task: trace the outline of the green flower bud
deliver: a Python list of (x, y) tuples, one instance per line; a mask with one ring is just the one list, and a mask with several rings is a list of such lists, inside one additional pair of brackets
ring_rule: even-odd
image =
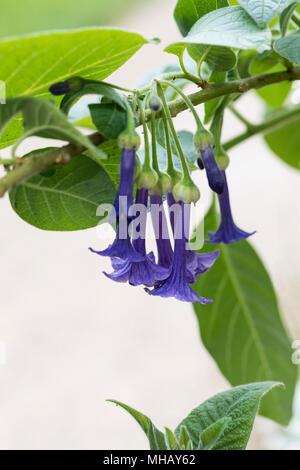
[(136, 184), (138, 189), (142, 189), (142, 188), (150, 190), (151, 188), (155, 187), (158, 181), (158, 175), (156, 171), (151, 168), (142, 168), (142, 169), (137, 179)]
[(187, 204), (192, 202), (196, 203), (200, 198), (200, 192), (198, 188), (193, 182), (194, 181), (190, 180), (182, 179), (180, 182), (175, 185), (172, 192), (175, 200), (177, 202), (181, 201)]
[(172, 184), (170, 176), (165, 173), (160, 173), (156, 185), (150, 190), (150, 194), (155, 194), (159, 196), (163, 196), (163, 195), (171, 190), (172, 186)]
[(161, 111), (163, 105), (161, 99), (157, 96), (152, 96), (151, 98), (150, 96), (149, 102), (148, 104), (150, 109), (155, 112), (157, 112)]
[(221, 171), (225, 171), (229, 165), (230, 161), (228, 154), (227, 154), (223, 148), (221, 148), (215, 151), (215, 158), (218, 166)]
[(208, 131), (204, 129), (198, 129), (195, 135), (194, 136), (194, 144), (196, 148), (199, 152), (204, 151), (205, 148), (209, 146), (213, 147), (214, 145), (214, 138), (212, 134)]
[(135, 130), (131, 131), (127, 130), (126, 131), (122, 133), (119, 137), (118, 141), (120, 148), (127, 150), (136, 150), (139, 148), (140, 144), (140, 138), (136, 131)]

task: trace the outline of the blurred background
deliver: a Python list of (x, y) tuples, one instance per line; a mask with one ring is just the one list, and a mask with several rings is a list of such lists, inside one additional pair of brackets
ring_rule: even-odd
[[(114, 284), (101, 274), (102, 269), (110, 269), (109, 262), (88, 254), (87, 246), (100, 248), (96, 229), (70, 233), (43, 232), (25, 223), (11, 210), (7, 196), (0, 203), (1, 228), (0, 235), (1, 268), (0, 273), (0, 340), (6, 351), (6, 362), (0, 366), (0, 449), (147, 449), (147, 441), (135, 422), (120, 409), (105, 402), (105, 398), (113, 398), (124, 402), (149, 415), (158, 427), (175, 427), (190, 410), (212, 395), (230, 387), (200, 342), (196, 319), (190, 305), (146, 296), (141, 289)], [(300, 339), (299, 296), (300, 173), (285, 165), (270, 152), (259, 136), (232, 150), (229, 174), (233, 206), (237, 221), (243, 229), (258, 232), (251, 240), (267, 267), (277, 290), (284, 320), (294, 339)], [(148, 73), (166, 63), (172, 63), (172, 57), (162, 52), (164, 46), (179, 36), (172, 15), (176, 0), (84, 0), (45, 0), (41, 2), (34, 0), (0, 0), (0, 35), (5, 36), (42, 30), (97, 25), (112, 25), (162, 38), (161, 46), (147, 46), (110, 78), (112, 82), (133, 87)], [(286, 430), (262, 418), (257, 418), (249, 449), (300, 449), (300, 397), (298, 392), (295, 420)], [(254, 93), (249, 93), (237, 105), (255, 122), (263, 117), (263, 104)], [(228, 139), (244, 128), (229, 113), (226, 117), (225, 135)], [(179, 129), (194, 130), (194, 122), (187, 111), (174, 120)], [(196, 175), (203, 194), (209, 194), (204, 175)], [(45, 143), (31, 138), (23, 147), (24, 151)]]

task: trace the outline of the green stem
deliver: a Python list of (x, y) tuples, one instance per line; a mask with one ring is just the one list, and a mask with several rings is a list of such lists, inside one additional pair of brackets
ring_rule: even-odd
[(178, 87), (172, 83), (170, 83), (166, 81), (160, 80), (159, 82), (164, 85), (171, 86), (182, 98), (183, 99), (187, 106), (191, 111), (195, 119), (197, 126), (199, 130), (203, 130), (204, 128), (200, 119), (194, 107), (192, 102), (189, 98), (189, 97), (185, 95), (183, 91)]
[[(0, 198), (9, 190), (21, 182), (42, 171), (55, 165), (67, 162), (72, 158), (84, 152), (86, 149), (83, 145), (77, 144), (67, 144), (69, 145), (43, 153), (38, 156), (34, 155), (21, 160), (20, 164), (13, 170), (8, 173), (7, 175), (0, 179)], [(105, 138), (98, 133), (95, 133), (89, 136), (90, 141), (96, 146), (98, 146), (106, 140)]]
[(272, 131), (276, 129), (280, 129), (281, 127), (294, 120), (299, 119), (300, 115), (300, 105), (291, 110), (281, 113), (277, 117), (267, 119), (266, 121), (258, 125), (254, 125), (249, 129), (245, 132), (226, 142), (223, 146), (225, 150), (228, 150), (250, 138), (255, 135), (262, 133), (266, 133), (266, 131)]
[(107, 86), (111, 87), (115, 89), (129, 93), (130, 93), (134, 94), (136, 91), (137, 90), (133, 90), (123, 87), (113, 84), (109, 83), (102, 81), (104, 82), (99, 82), (97, 83), (102, 83)]
[(168, 174), (170, 175), (174, 174), (175, 170), (174, 164), (173, 162), (171, 146), (169, 130), (168, 122), (166, 116), (164, 109), (162, 114), (163, 120), (163, 122), (165, 135), (165, 139), (167, 154), (168, 165), (167, 170)]
[(220, 104), (215, 112), (213, 120), (210, 129), (214, 137), (216, 150), (219, 150), (221, 146), (221, 139), (223, 124), (224, 118), (224, 114), (227, 104), (228, 106), (228, 101), (230, 101), (230, 97), (225, 97)]
[(5, 159), (1, 159), (0, 157), (0, 165), (16, 165), (20, 160), (16, 158)]
[(135, 124), (133, 112), (131, 108), (127, 99), (126, 97), (124, 100), (125, 107), (126, 105), (127, 115), (127, 131), (129, 131), (130, 132), (135, 131)]
[(156, 126), (155, 122), (156, 122), (155, 116), (155, 112), (153, 111), (152, 110), (151, 117), (151, 126), (152, 140), (151, 138), (152, 144), (152, 162), (153, 168), (159, 175), (159, 167), (157, 153), (156, 133)]
[(196, 83), (198, 83), (200, 82), (199, 77), (196, 76), (190, 73), (189, 73), (184, 64), (183, 55), (182, 53), (179, 57), (180, 66), (184, 74), (187, 79), (192, 81)]
[(159, 95), (162, 100), (164, 109), (169, 126), (175, 142), (179, 155), (180, 158), (183, 171), (184, 178), (185, 178), (190, 181), (190, 175), (189, 168), (182, 150), (176, 130), (174, 126), (168, 105), (160, 82), (158, 82), (158, 91)]
[(244, 124), (247, 128), (248, 129), (254, 126), (253, 125), (232, 105), (229, 105), (228, 107), (233, 114), (234, 114), (236, 118)]
[[(286, 81), (294, 81), (300, 79), (300, 67), (295, 67), (285, 71), (261, 75), (215, 85), (198, 92), (188, 95), (193, 105), (198, 105), (219, 97), (238, 93), (242, 94), (251, 89), (259, 89), (265, 86)], [(87, 148), (74, 144), (70, 144), (59, 149), (45, 153), (38, 158), (29, 157), (25, 159), (22, 165), (18, 166), (7, 175), (0, 179), (0, 198), (10, 189), (35, 174), (59, 163), (64, 156), (73, 157), (82, 153)], [(181, 98), (171, 101), (168, 105), (169, 116), (175, 117), (181, 112), (187, 109), (187, 103)], [(228, 149), (236, 145), (259, 132), (261, 127), (255, 125), (252, 129), (226, 143), (224, 147)], [(95, 145), (99, 145), (107, 140), (100, 133), (96, 133), (89, 137)], [(300, 109), (295, 110), (287, 113), (287, 120), (293, 114), (297, 113), (298, 118), (300, 115)], [(280, 122), (273, 125), (278, 126), (285, 123), (284, 115), (281, 115)], [(150, 111), (146, 111), (145, 116), (146, 121), (150, 119)], [(155, 118), (161, 118), (163, 113), (157, 113)], [(272, 129), (271, 121), (268, 121), (267, 128)], [(185, 76), (177, 77), (171, 74), (174, 79), (179, 78), (186, 78)]]
[(197, 69), (198, 75), (201, 79), (201, 66), (204, 61), (206, 58), (211, 49), (211, 47), (208, 47), (205, 52), (202, 56), (197, 65)]
[(143, 165), (144, 170), (145, 169), (151, 169), (150, 154), (149, 138), (147, 125), (146, 123), (143, 105), (140, 99), (138, 99), (138, 106), (140, 114), (140, 117), (143, 128), (144, 137), (145, 153), (145, 157)]

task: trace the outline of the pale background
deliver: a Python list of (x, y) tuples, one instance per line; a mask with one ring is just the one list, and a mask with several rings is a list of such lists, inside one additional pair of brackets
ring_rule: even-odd
[[(0, 340), (6, 344), (6, 364), (0, 366), (0, 449), (147, 449), (147, 441), (135, 422), (120, 409), (105, 402), (106, 398), (118, 399), (147, 414), (159, 428), (166, 426), (173, 428), (196, 406), (209, 397), (230, 387), (200, 342), (197, 323), (190, 305), (148, 296), (141, 289), (112, 283), (101, 274), (102, 269), (110, 270), (109, 261), (88, 253), (87, 246), (101, 247), (95, 229), (70, 233), (43, 232), (21, 221), (11, 208), (7, 196), (0, 203), (1, 228), (0, 235), (0, 249), (1, 261), (0, 280), (1, 291)], [(235, 216), (240, 226), (247, 231), (257, 230), (252, 242), (268, 268), (278, 292), (283, 314), (294, 338), (300, 338), (299, 301), (300, 173), (285, 165), (271, 153), (261, 139), (257, 137), (232, 151), (229, 177)], [(162, 52), (163, 46), (178, 36), (172, 13), (175, 2), (170, 0), (147, 3), (138, 2), (136, 8), (117, 22), (118, 26), (142, 32), (148, 37), (159, 36), (164, 40), (161, 46), (147, 46), (109, 79), (113, 82), (133, 87), (143, 75), (173, 58)], [(261, 418), (257, 420), (250, 448), (300, 448), (299, 416), (286, 438), (282, 438), (278, 427)], [(263, 109), (260, 100), (250, 93), (238, 106), (254, 122), (262, 117)], [(244, 128), (229, 114), (226, 120), (225, 134), (228, 138)], [(193, 130), (194, 124), (190, 114), (185, 113), (176, 119), (177, 127)], [(205, 177), (200, 175), (201, 185), (203, 194), (207, 192)], [(38, 144), (31, 139), (25, 147)], [(272, 436), (267, 440), (266, 435), (270, 430)]]

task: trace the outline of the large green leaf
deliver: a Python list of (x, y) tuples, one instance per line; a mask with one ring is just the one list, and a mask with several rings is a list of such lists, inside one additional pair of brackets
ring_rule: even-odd
[(91, 115), (92, 120), (98, 131), (104, 136), (109, 139), (115, 139), (125, 130), (127, 121), (127, 113), (115, 103), (103, 103), (99, 104), (93, 104), (89, 105), (89, 108)]
[[(204, 437), (205, 443), (210, 449), (219, 450), (244, 450), (248, 442), (256, 415), (259, 409), (261, 398), (276, 386), (281, 385), (276, 382), (261, 382), (240, 386), (219, 394), (207, 400), (189, 414), (179, 425), (175, 430), (175, 434), (178, 438), (182, 426), (185, 426), (192, 440), (193, 448), (198, 448), (199, 440), (200, 436)], [(214, 435), (218, 438), (213, 443), (212, 426), (217, 423), (221, 425), (214, 429)]]
[(282, 12), (280, 16), (280, 28), (282, 36), (284, 36), (287, 32), (289, 26), (289, 22), (296, 8), (300, 5), (300, 1), (296, 1), (291, 3), (282, 11)]
[(178, 48), (183, 45), (194, 44), (203, 44), (217, 46), (233, 47), (240, 49), (255, 49), (262, 52), (271, 48), (271, 34), (268, 28), (261, 29), (247, 13), (244, 9), (239, 6), (234, 6), (213, 11), (204, 16), (197, 21), (191, 29), (188, 35), (180, 41), (171, 44), (165, 50), (168, 52), (178, 54)]
[(260, 27), (264, 27), (279, 13), (284, 10), (290, 1), (291, 0), (239, 0), (240, 5), (247, 11)]
[(196, 21), (206, 14), (216, 9), (228, 6), (227, 0), (178, 0), (174, 12), (174, 17), (178, 27), (183, 36), (186, 36)]
[[(15, 97), (23, 95), (36, 96), (50, 96), (48, 89), (52, 83), (64, 80), (72, 76), (78, 75), (84, 78), (89, 78), (97, 80), (102, 80), (107, 77), (121, 66), (147, 42), (145, 38), (138, 34), (115, 29), (95, 28), (42, 33), (14, 38), (0, 40), (0, 58), (1, 64), (0, 79), (6, 83), (6, 89), (7, 97)], [(6, 134), (1, 141), (0, 147), (9, 146), (21, 133), (21, 125), (17, 130), (15, 122), (15, 128), (10, 127)]]
[(235, 66), (236, 62), (236, 56), (234, 52), (229, 48), (220, 46), (215, 46), (197, 45), (191, 44), (193, 45), (189, 45), (187, 49), (190, 56), (194, 59), (196, 63), (203, 59), (209, 65), (210, 69), (219, 72), (231, 70)]
[[(297, 369), (291, 362), (291, 341), (281, 321), (276, 296), (269, 275), (254, 250), (247, 241), (241, 241), (230, 245), (218, 245), (206, 244), (204, 250), (211, 250), (220, 249), (220, 254), (218, 260), (210, 271), (199, 277), (196, 286), (196, 293), (205, 292), (208, 297), (214, 299), (213, 303), (204, 308), (198, 304), (194, 306), (198, 320), (202, 339), (204, 344), (217, 363), (224, 375), (234, 386), (251, 382), (264, 381), (279, 381), (284, 383), (286, 387), (284, 392), (273, 391), (262, 401), (261, 414), (285, 425), (290, 421), (292, 414), (292, 407), (295, 384), (297, 379)], [(217, 226), (217, 219), (213, 207), (206, 220), (205, 230), (214, 230)]]
[(279, 39), (275, 42), (274, 47), (275, 51), (279, 53), (282, 56), (294, 63), (300, 66), (300, 32), (299, 30), (294, 33), (287, 36)]
[(115, 193), (114, 185), (102, 167), (83, 155), (74, 158), (67, 164), (56, 166), (49, 174), (45, 173), (32, 177), (10, 191), (10, 201), (13, 208), (21, 218), (32, 225), (44, 230), (68, 231), (85, 229), (96, 226), (100, 222), (100, 217), (96, 215), (97, 207), (101, 204), (113, 204)]
[(15, 117), (22, 113), (24, 120), (24, 133), (17, 142), (17, 145), (25, 138), (33, 135), (48, 138), (59, 139), (74, 143), (78, 143), (84, 146), (92, 152), (96, 158), (106, 158), (105, 154), (91, 143), (91, 141), (71, 124), (60, 110), (56, 108), (54, 104), (48, 100), (28, 97), (22, 97), (18, 98), (9, 98), (6, 103), (0, 106), (0, 134), (1, 136), (10, 121)]
[(111, 74), (122, 65), (148, 41), (138, 34), (116, 29), (94, 28), (65, 31), (49, 32), (13, 38), (1, 39), (0, 44), (0, 54), (1, 66), (0, 79), (6, 82), (7, 97), (14, 97), (22, 95), (39, 96), (49, 95), (48, 87), (55, 82), (62, 81), (72, 76), (102, 80)]
[[(291, 166), (299, 170), (300, 168), (300, 155), (299, 151), (300, 145), (300, 135), (299, 131), (300, 123), (300, 108), (297, 114), (296, 114), (283, 125), (281, 125), (270, 131), (268, 131), (264, 134), (264, 138), (266, 142), (273, 152), (286, 163)], [(278, 114), (279, 118), (283, 111), (279, 110)]]
[(151, 450), (166, 450), (167, 448), (165, 440), (164, 434), (155, 427), (150, 419), (145, 415), (125, 404), (115, 400), (107, 400), (121, 407), (125, 410), (135, 419), (142, 429), (146, 435), (149, 441)]

